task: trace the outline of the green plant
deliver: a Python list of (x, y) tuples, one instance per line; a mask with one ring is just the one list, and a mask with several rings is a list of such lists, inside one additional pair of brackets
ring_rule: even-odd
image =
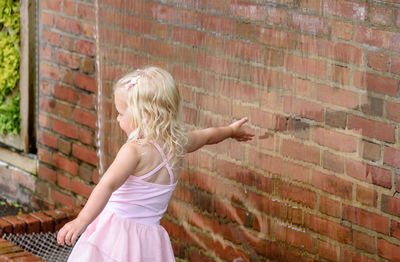
[(20, 107), (19, 103), (20, 99), (20, 94), (17, 88), (20, 75), (19, 76), (20, 58), (20, 5), (18, 0), (0, 0), (0, 135), (13, 134), (18, 134), (20, 130)]

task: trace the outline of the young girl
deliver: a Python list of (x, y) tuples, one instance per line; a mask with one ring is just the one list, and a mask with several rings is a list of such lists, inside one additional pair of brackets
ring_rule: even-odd
[(79, 235), (82, 234), (74, 247), (68, 261), (133, 261), (138, 262), (175, 261), (174, 255), (168, 234), (159, 223), (167, 207), (178, 180), (177, 174), (185, 154), (195, 151), (205, 145), (218, 143), (227, 138), (233, 138), (239, 141), (249, 141), (253, 136), (241, 128), (248, 118), (241, 119), (225, 127), (203, 129), (185, 133), (181, 119), (181, 98), (171, 75), (164, 70), (156, 67), (148, 67), (126, 75), (115, 84), (114, 95), (115, 106), (119, 114), (117, 119), (121, 128), (128, 136), (128, 140), (120, 149), (115, 159), (91, 194), (85, 206), (74, 220), (66, 224), (58, 233), (57, 242), (61, 244), (74, 245)]

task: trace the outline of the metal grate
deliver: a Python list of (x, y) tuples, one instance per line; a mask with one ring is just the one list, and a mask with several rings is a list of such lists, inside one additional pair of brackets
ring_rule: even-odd
[(57, 244), (56, 239), (57, 233), (50, 232), (48, 233), (18, 234), (7, 234), (2, 236), (2, 238), (14, 243), (14, 244), (35, 255), (47, 262), (60, 262), (67, 261), (70, 254), (72, 250), (73, 246), (68, 246), (66, 245), (62, 246)]

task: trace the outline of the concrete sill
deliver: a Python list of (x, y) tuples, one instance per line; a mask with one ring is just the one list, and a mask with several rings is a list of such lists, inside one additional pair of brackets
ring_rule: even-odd
[(4, 147), (0, 147), (0, 160), (25, 171), (35, 175), (37, 174), (37, 159), (36, 155), (21, 153), (15, 152), (10, 149)]

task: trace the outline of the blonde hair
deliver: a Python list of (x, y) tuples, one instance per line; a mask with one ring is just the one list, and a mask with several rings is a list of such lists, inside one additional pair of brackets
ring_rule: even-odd
[[(135, 71), (126, 75), (117, 81), (114, 86), (114, 92), (121, 87), (128, 91), (127, 104), (127, 109), (130, 113), (132, 117), (131, 127), (139, 131), (132, 138), (143, 144), (147, 143), (151, 140), (161, 139), (164, 143), (163, 149), (167, 154), (174, 156), (175, 160), (184, 157), (184, 147), (187, 142), (187, 138), (181, 117), (182, 113), (182, 102), (179, 90), (176, 88), (174, 78), (165, 70), (157, 67), (147, 67)], [(131, 81), (135, 81), (133, 86)]]

